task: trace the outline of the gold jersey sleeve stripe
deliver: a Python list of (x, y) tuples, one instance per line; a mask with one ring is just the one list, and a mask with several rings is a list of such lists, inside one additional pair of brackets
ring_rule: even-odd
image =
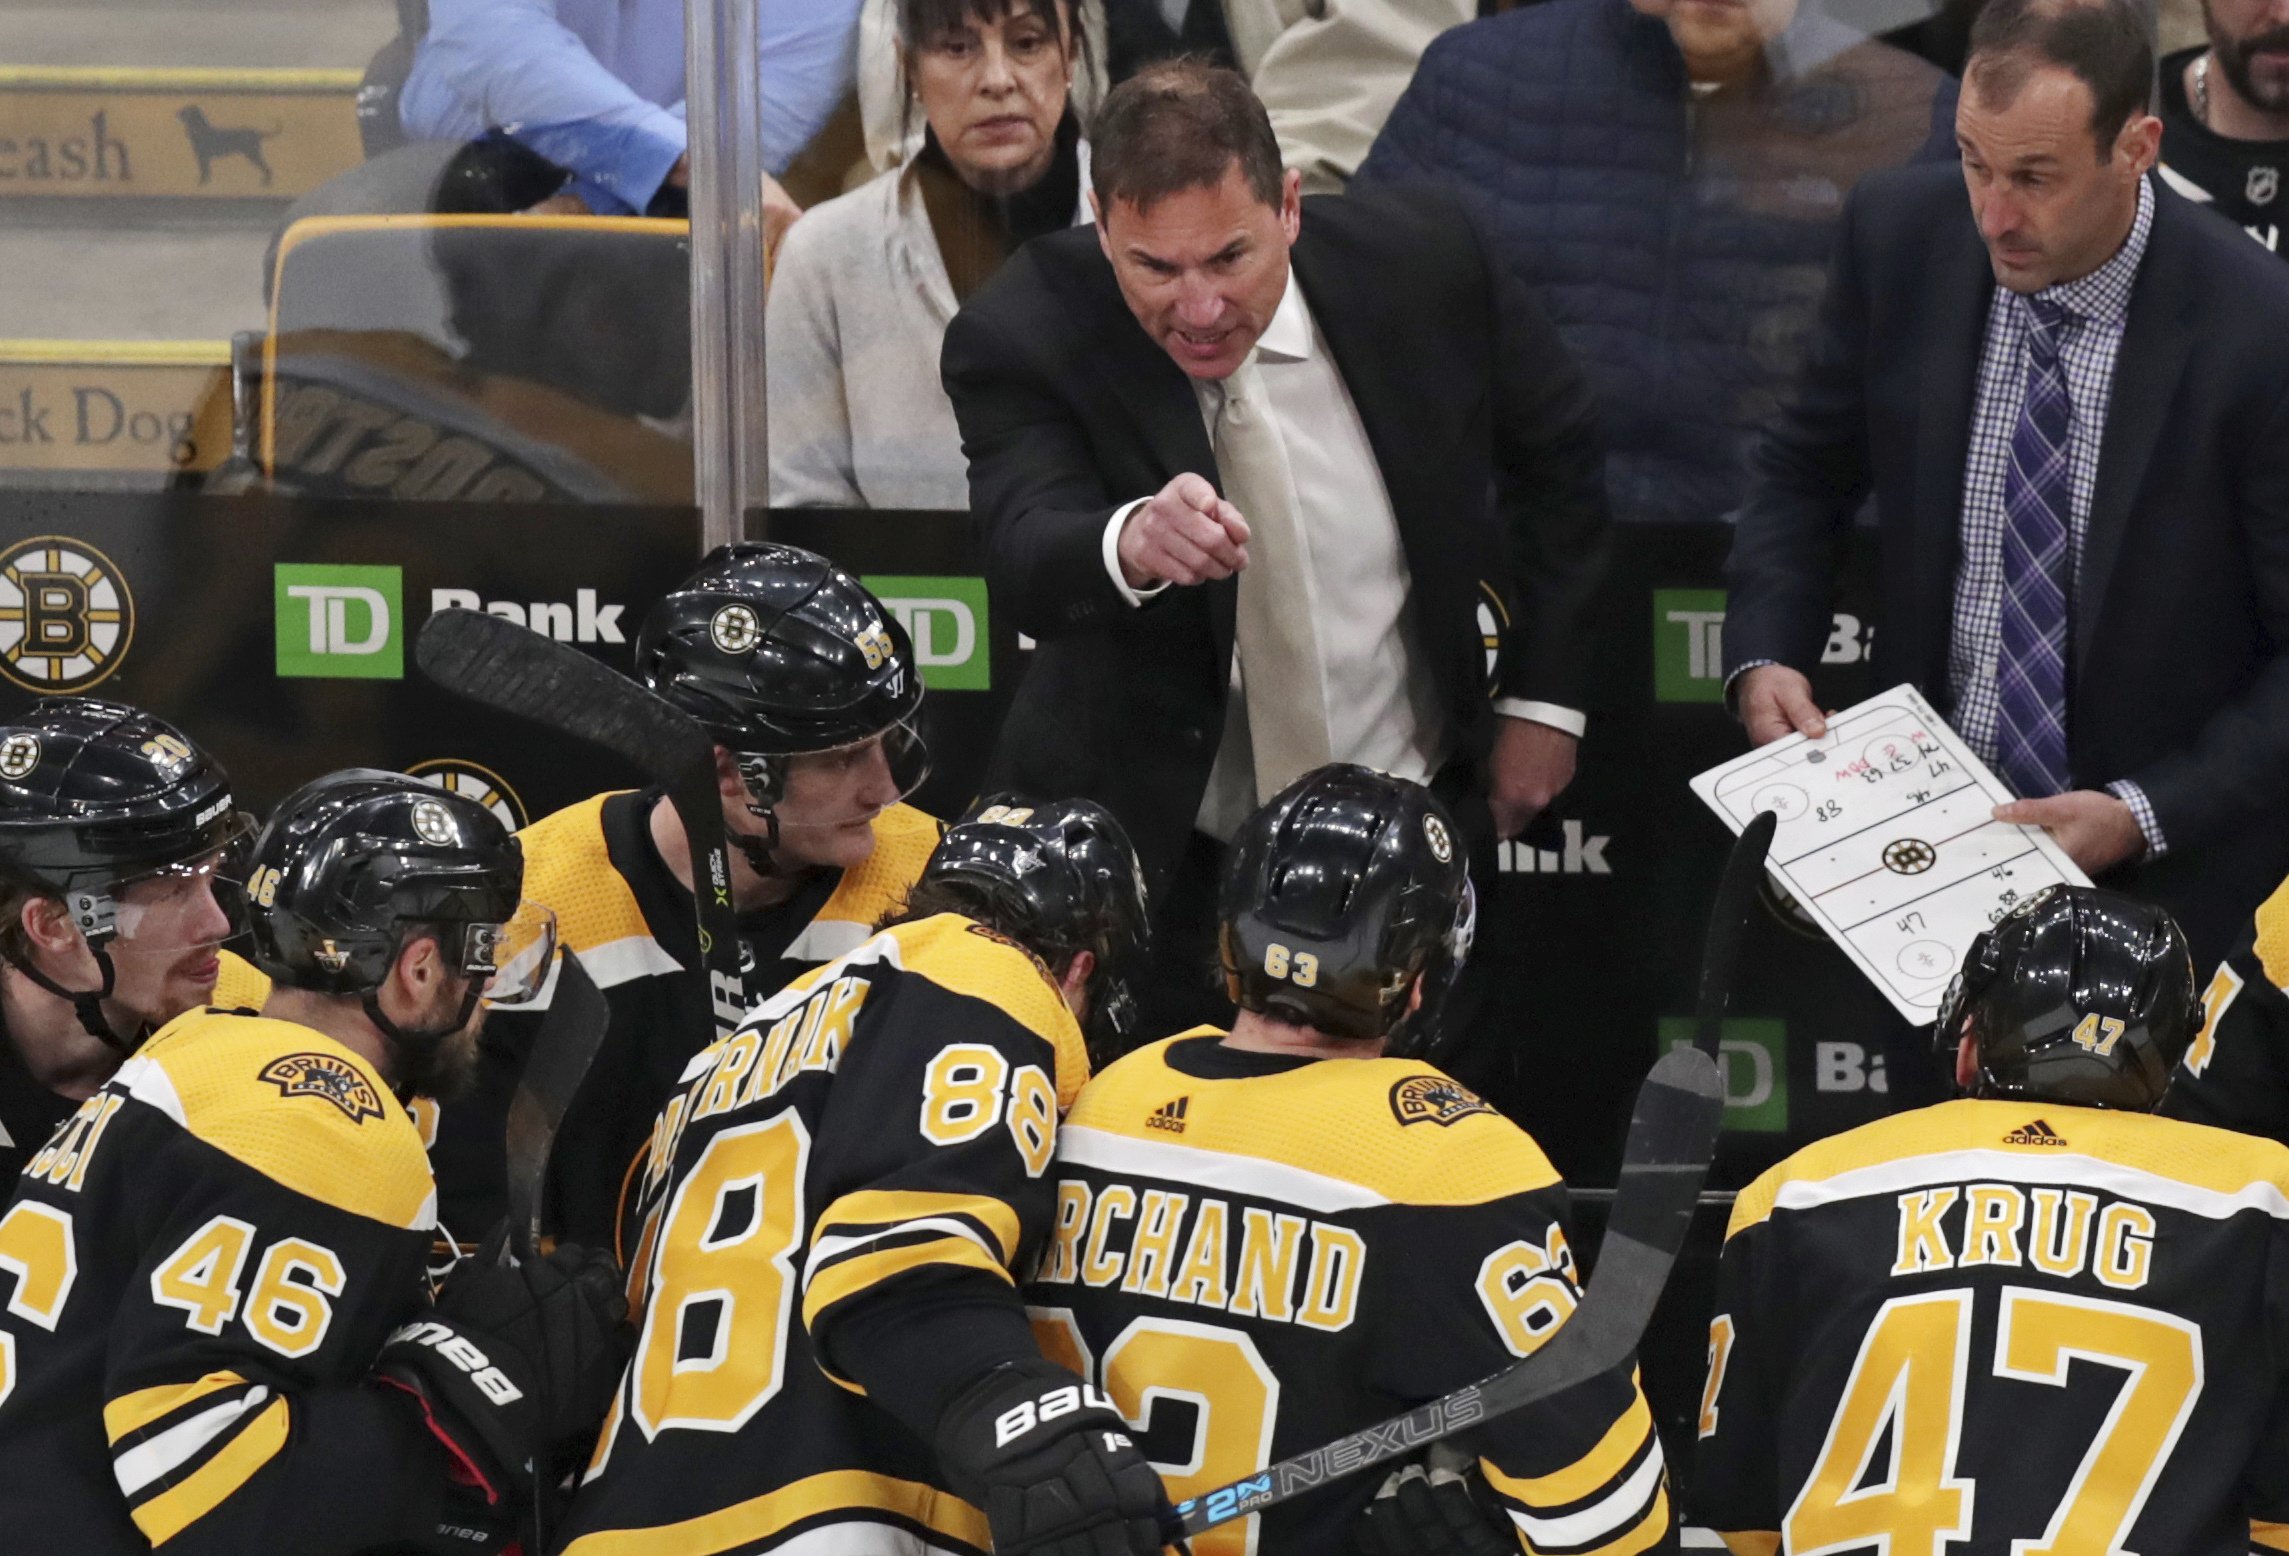
[(867, 1190), (846, 1194), (824, 1210), (811, 1237), (814, 1248), (822, 1236), (839, 1236), (866, 1229), (885, 1229), (933, 1217), (962, 1216), (981, 1225), (995, 1237), (1005, 1262), (1015, 1260), (1021, 1233), (1018, 1215), (1009, 1205), (990, 1196), (918, 1191)]
[(132, 1508), (132, 1518), (153, 1546), (161, 1546), (243, 1487), (284, 1446), (289, 1426), (289, 1407), (285, 1398), (272, 1400), (220, 1451), (177, 1484)]
[(2289, 1523), (2282, 1523), (2252, 1520), (2251, 1527), (2251, 1543), (2255, 1546), (2269, 1550), (2289, 1552)]
[(2156, 1116), (2055, 1104), (1963, 1098), (1883, 1118), (1807, 1146), (1765, 1172), (1736, 1198), (1726, 1238), (1768, 1220), (1789, 1185), (1821, 1184), (1853, 1172), (1931, 1157), (2009, 1150), (2005, 1137), (2042, 1114), (2063, 1140), (2061, 1148), (2021, 1147), (2029, 1167), (2054, 1177), (2071, 1155), (2160, 1181), (2160, 1192), (2175, 1184), (2201, 1198), (2289, 1199), (2289, 1149), (2274, 1141)]
[(1731, 1556), (1777, 1556), (1781, 1544), (1778, 1531), (1720, 1531), (1720, 1537)]
[[(187, 1132), (299, 1195), (390, 1226), (424, 1230), (434, 1222), (435, 1195), (429, 1162), (414, 1121), (381, 1077), (363, 1057), (325, 1035), (296, 1023), (196, 1009), (168, 1023), (137, 1054), (163, 1072), (181, 1111), (179, 1122)], [(349, 1106), (317, 1093), (291, 1095), (262, 1074), (275, 1061), (298, 1055), (317, 1055), (344, 1066), (365, 1084)]]
[(987, 1273), (1004, 1283), (1015, 1285), (1009, 1270), (977, 1244), (964, 1237), (948, 1235), (908, 1244), (858, 1253), (820, 1269), (806, 1282), (801, 1315), (806, 1328), (814, 1328), (820, 1316), (837, 1304), (909, 1272), (931, 1266), (963, 1267)]
[(842, 1514), (844, 1521), (861, 1522), (868, 1511), (895, 1516), (981, 1553), (990, 1547), (990, 1533), (984, 1514), (967, 1502), (923, 1484), (862, 1471), (840, 1470), (811, 1476), (764, 1495), (697, 1518), (655, 1528), (600, 1531), (574, 1541), (561, 1556), (712, 1556), (733, 1550), (752, 1551), (799, 1523), (827, 1514)]
[(1615, 1483), (1637, 1459), (1653, 1429), (1649, 1406), (1640, 1389), (1627, 1410), (1613, 1424), (1596, 1445), (1570, 1465), (1538, 1477), (1509, 1476), (1489, 1461), (1480, 1461), (1489, 1484), (1504, 1495), (1529, 1507), (1554, 1508), (1587, 1500)]
[(246, 1386), (249, 1380), (234, 1372), (220, 1371), (188, 1383), (162, 1385), (135, 1391), (107, 1401), (103, 1412), (107, 1439), (114, 1444), (134, 1433), (147, 1428), (196, 1401), (221, 1390)]

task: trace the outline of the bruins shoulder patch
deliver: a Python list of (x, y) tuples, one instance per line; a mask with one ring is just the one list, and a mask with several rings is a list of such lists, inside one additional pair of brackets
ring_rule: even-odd
[(1402, 1079), (1393, 1086), (1390, 1096), (1391, 1109), (1400, 1125), (1432, 1122), (1446, 1127), (1471, 1114), (1493, 1114), (1496, 1110), (1451, 1078), (1435, 1075), (1418, 1075)]
[(385, 1116), (376, 1090), (354, 1066), (337, 1056), (311, 1052), (289, 1054), (273, 1060), (259, 1072), (259, 1078), (278, 1087), (284, 1097), (313, 1096), (334, 1104), (356, 1124)]

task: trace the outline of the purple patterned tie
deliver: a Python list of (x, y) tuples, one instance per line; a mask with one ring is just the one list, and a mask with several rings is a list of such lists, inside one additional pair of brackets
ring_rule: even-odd
[(2033, 322), (2027, 337), (2028, 365), (2024, 402), (2012, 438), (2004, 491), (2003, 586), (2000, 626), (1998, 751), (2002, 775), (2020, 797), (2040, 797), (2064, 792), (2070, 785), (2067, 751), (2065, 669), (2068, 620), (2071, 408), (2060, 357), (2061, 336), (2070, 314), (2061, 303), (2029, 298)]

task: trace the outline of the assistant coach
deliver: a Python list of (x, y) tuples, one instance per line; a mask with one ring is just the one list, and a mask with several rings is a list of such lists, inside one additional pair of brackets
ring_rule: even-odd
[(1034, 793), (1089, 795), (1118, 813), (1138, 847), (1156, 903), (1155, 1021), (1213, 1019), (1208, 927), (1224, 842), (1261, 799), (1328, 760), (1356, 761), (1438, 788), (1482, 847), (1521, 830), (1572, 778), (1591, 652), (1587, 621), (1603, 575), (1609, 533), (1591, 395), (1542, 313), (1445, 194), (1398, 190), (1301, 199), (1262, 107), (1236, 74), (1181, 60), (1143, 70), (1110, 95), (1095, 123), (1092, 203), (1098, 223), (1030, 243), (952, 321), (941, 369), (960, 424), (995, 603), (1040, 645), (1004, 726), (994, 778)]
[(1913, 680), (2021, 798), (2001, 819), (2045, 826), (2088, 873), (2171, 908), (2209, 967), (2289, 867), (2289, 271), (2233, 227), (2157, 186), (2152, 176), (2161, 124), (2145, 111), (2155, 66), (2134, 0), (1991, 0), (1975, 24), (1956, 127), (1964, 166), (1873, 174), (1853, 194), (1819, 332), (1796, 401), (1765, 438), (1734, 542), (1724, 643), (1730, 687), (1753, 742), (1825, 728), (1805, 677), (1828, 635), (1837, 548), (1863, 498), (1875, 497), (1883, 558), (1877, 682)]

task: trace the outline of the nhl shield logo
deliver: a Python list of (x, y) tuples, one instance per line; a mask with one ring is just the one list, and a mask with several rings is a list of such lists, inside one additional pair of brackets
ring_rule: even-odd
[(2249, 168), (2245, 184), (2245, 198), (2251, 205), (2262, 206), (2270, 204), (2278, 195), (2280, 184), (2280, 169), (2270, 166)]
[(335, 1105), (355, 1123), (385, 1116), (376, 1090), (354, 1066), (340, 1057), (321, 1053), (307, 1052), (285, 1055), (268, 1063), (259, 1073), (259, 1078), (277, 1087), (284, 1097), (315, 1097)]
[(20, 733), (8, 736), (5, 741), (0, 741), (0, 778), (19, 780), (30, 774), (38, 764), (41, 747), (39, 736)]
[(1445, 1127), (1473, 1114), (1493, 1114), (1494, 1109), (1460, 1084), (1444, 1076), (1427, 1074), (1409, 1077), (1395, 1083), (1390, 1096), (1391, 1109), (1401, 1126), (1429, 1122)]
[(85, 691), (108, 677), (123, 659), (133, 635), (134, 609), (131, 595), (116, 565), (93, 547), (68, 537), (46, 536), (26, 540), (0, 551), (0, 677), (39, 695)]

